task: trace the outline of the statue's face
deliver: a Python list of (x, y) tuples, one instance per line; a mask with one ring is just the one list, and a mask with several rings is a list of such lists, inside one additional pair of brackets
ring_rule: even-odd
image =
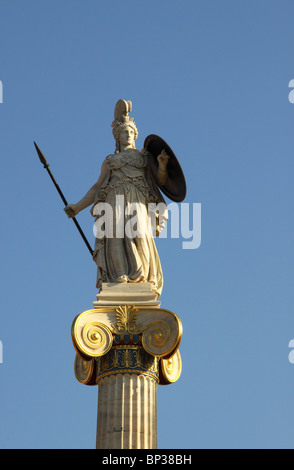
[(122, 146), (132, 147), (134, 145), (135, 137), (135, 133), (131, 126), (129, 126), (122, 129), (119, 136), (119, 141)]

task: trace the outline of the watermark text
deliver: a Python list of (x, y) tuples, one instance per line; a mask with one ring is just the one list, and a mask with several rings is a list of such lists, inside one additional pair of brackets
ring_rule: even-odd
[(293, 88), (293, 90), (291, 90), (288, 96), (289, 102), (293, 104), (294, 104), (294, 79), (291, 79), (288, 85), (289, 88)]
[(113, 205), (106, 202), (101, 202), (95, 205), (93, 209), (93, 214), (96, 218), (93, 229), (95, 237), (99, 239), (108, 238), (131, 238), (129, 239), (158, 236), (160, 238), (181, 238), (186, 240), (182, 242), (182, 249), (196, 249), (200, 247), (201, 241), (201, 203), (180, 203), (182, 204), (171, 203), (167, 205), (163, 202), (146, 204), (139, 202), (126, 202), (123, 195), (116, 195), (115, 204)]
[(290, 341), (288, 345), (289, 348), (293, 348), (292, 349), (289, 354), (288, 357), (290, 363), (293, 364), (294, 364), (294, 339), (290, 340)]

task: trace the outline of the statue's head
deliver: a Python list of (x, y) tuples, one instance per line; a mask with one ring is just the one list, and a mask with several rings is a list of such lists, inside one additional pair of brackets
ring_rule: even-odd
[(130, 120), (128, 113), (132, 110), (132, 105), (131, 101), (119, 100), (116, 105), (114, 115), (114, 120), (112, 123), (112, 129), (113, 135), (116, 141), (116, 153), (120, 152), (120, 145), (123, 140), (127, 139), (132, 140), (132, 147), (135, 148), (135, 141), (138, 136), (138, 131), (132, 117)]

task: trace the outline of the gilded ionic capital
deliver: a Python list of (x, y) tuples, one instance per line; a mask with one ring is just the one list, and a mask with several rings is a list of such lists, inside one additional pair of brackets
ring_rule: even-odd
[(182, 337), (182, 325), (178, 315), (165, 309), (140, 307), (133, 305), (120, 305), (118, 306), (97, 308), (85, 311), (76, 317), (72, 325), (72, 340), (77, 353), (75, 364), (75, 374), (78, 381), (88, 385), (96, 385), (103, 376), (124, 373), (146, 374), (152, 377), (160, 384), (167, 384), (175, 382), (181, 373), (181, 360), (178, 348)]

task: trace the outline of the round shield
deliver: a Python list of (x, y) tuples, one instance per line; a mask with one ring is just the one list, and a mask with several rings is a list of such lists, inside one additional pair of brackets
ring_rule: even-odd
[(164, 149), (170, 157), (167, 166), (168, 176), (168, 180), (164, 186), (159, 186), (163, 193), (170, 199), (176, 202), (180, 202), (183, 201), (186, 195), (186, 184), (184, 175), (181, 167), (173, 151), (168, 145), (161, 137), (152, 134), (145, 138), (144, 147), (153, 157), (157, 167), (158, 165), (157, 157)]

